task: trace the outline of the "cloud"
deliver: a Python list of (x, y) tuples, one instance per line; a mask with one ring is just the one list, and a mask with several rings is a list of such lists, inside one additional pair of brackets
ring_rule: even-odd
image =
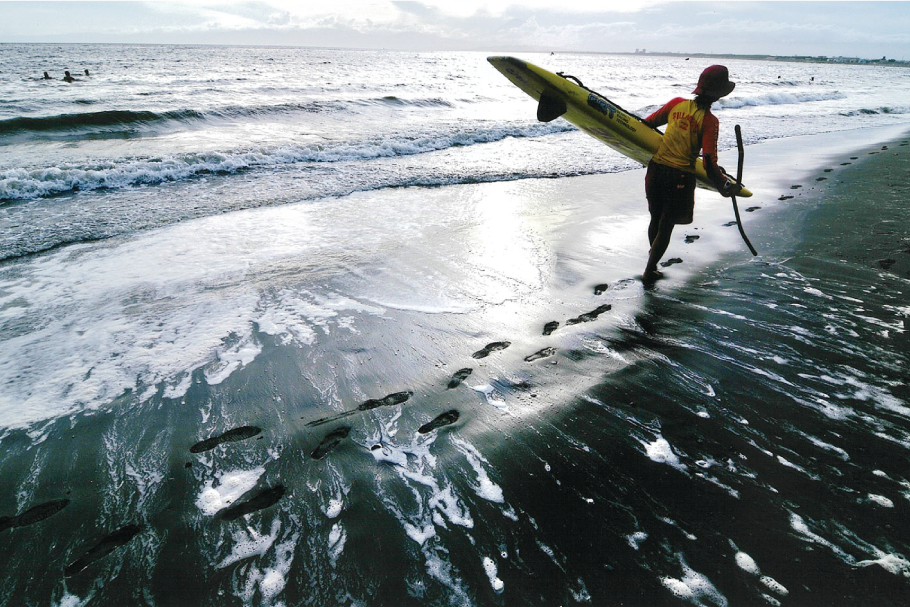
[(195, 0), (178, 2), (3, 2), (0, 41), (154, 42), (242, 44), (268, 44), (374, 48), (502, 51), (524, 49), (606, 52), (628, 52), (645, 46), (649, 51), (706, 52), (745, 54), (796, 54), (910, 58), (910, 12), (903, 3), (803, 2), (658, 2), (651, 0), (631, 0), (618, 7), (611, 3), (554, 5), (552, 0), (350, 0), (311, 1), (273, 0), (253, 1)]
[(464, 19), (475, 16), (484, 15), (493, 18), (501, 17), (515, 10), (544, 11), (558, 12), (565, 15), (581, 15), (599, 12), (624, 13), (638, 12), (648, 7), (665, 3), (667, 0), (626, 0), (621, 3), (611, 2), (576, 2), (572, 4), (555, 5), (552, 0), (394, 0), (393, 5), (411, 5), (414, 11), (434, 10), (434, 14)]

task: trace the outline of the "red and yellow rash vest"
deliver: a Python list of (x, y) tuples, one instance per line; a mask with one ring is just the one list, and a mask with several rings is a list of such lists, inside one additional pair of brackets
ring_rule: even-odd
[(703, 151), (705, 170), (715, 185), (722, 186), (725, 180), (717, 164), (717, 146), (719, 122), (710, 111), (698, 108), (695, 101), (682, 98), (675, 98), (647, 117), (645, 122), (654, 127), (667, 125), (666, 131), (653, 158), (655, 162), (687, 172), (694, 172), (699, 152)]

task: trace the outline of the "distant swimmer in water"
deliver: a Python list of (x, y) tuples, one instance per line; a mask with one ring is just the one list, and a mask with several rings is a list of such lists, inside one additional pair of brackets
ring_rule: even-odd
[(65, 71), (65, 75), (62, 79), (67, 82), (72, 82), (77, 81), (70, 73), (69, 71)]
[(90, 70), (86, 69), (84, 71), (85, 76), (90, 76), (89, 71)]
[(49, 75), (47, 71), (46, 70), (43, 74), (43, 79), (48, 80), (52, 79), (50, 75)]

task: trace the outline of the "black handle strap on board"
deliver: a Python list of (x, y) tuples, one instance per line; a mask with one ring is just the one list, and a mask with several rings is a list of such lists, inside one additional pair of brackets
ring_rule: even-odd
[(609, 101), (611, 105), (622, 112), (639, 120), (644, 122), (643, 118), (623, 108), (602, 94), (584, 85), (580, 79), (572, 75), (567, 74), (563, 72), (556, 72), (557, 75), (567, 80), (573, 81), (581, 88), (600, 97), (605, 100)]
[[(738, 163), (736, 179), (737, 184), (742, 185), (742, 180), (744, 153), (744, 149), (740, 125), (736, 124), (735, 130), (738, 152)], [(731, 197), (732, 203), (736, 220), (740, 234), (747, 245), (753, 256), (758, 256), (757, 252), (746, 235), (744, 231), (735, 195)]]
[(578, 86), (587, 90), (591, 90), (586, 88), (581, 80), (574, 76), (566, 74), (563, 72), (557, 72), (557, 75), (562, 77), (568, 80), (574, 81)]

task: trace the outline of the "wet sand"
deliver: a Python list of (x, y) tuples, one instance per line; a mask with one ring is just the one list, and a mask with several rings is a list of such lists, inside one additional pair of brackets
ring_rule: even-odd
[[(866, 149), (834, 138), (826, 153), (809, 153), (805, 140), (750, 147), (756, 196), (741, 203), (746, 228), (762, 257), (751, 258), (730, 222), (729, 201), (699, 191), (696, 223), (675, 232), (664, 279), (648, 290), (637, 280), (645, 257), (642, 173), (401, 192), (375, 209), (393, 215), (416, 199), (465, 218), (424, 235), (415, 219), (406, 237), (371, 248), (377, 257), (348, 275), (319, 277), (336, 300), (355, 299), (320, 319), (316, 340), (292, 344), (261, 323), (253, 332), (262, 350), (227, 374), (216, 362), (194, 370), (184, 395), (173, 398), (164, 382), (145, 400), (130, 390), (99, 411), (81, 411), (3, 434), (0, 498), (10, 550), (0, 557), (14, 594), (36, 603), (113, 605), (146, 600), (176, 605), (287, 603), (398, 605), (456, 604), (797, 605), (907, 604), (910, 544), (907, 528), (910, 434), (907, 383), (907, 225), (900, 220), (908, 179), (908, 137)], [(282, 268), (284, 286), (301, 279), (296, 267)], [(471, 237), (444, 239), (454, 229)], [(377, 291), (391, 275), (393, 287)]]
[(906, 137), (873, 148), (861, 150), (843, 160), (852, 164), (840, 164), (830, 173), (822, 172), (816, 179), (829, 179), (832, 183), (824, 190), (823, 201), (806, 221), (804, 241), (808, 253), (874, 269), (905, 279), (910, 278), (910, 222), (906, 221), (910, 205), (910, 144)]

